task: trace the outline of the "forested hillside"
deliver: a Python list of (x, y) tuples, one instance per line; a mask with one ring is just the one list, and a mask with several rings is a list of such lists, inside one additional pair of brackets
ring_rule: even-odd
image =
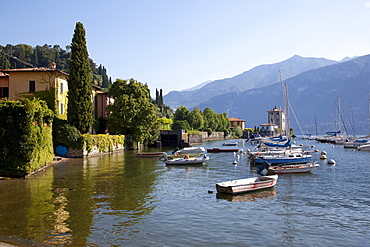
[[(5, 46), (0, 46), (0, 69), (14, 69), (19, 68), (42, 67), (50, 67), (50, 63), (55, 62), (57, 65), (57, 69), (69, 73), (69, 63), (71, 54), (70, 50), (70, 46), (68, 46), (64, 49), (58, 45), (50, 45), (46, 44), (42, 46), (37, 45), (36, 48), (26, 44), (22, 44), (14, 45), (8, 44)], [(112, 84), (112, 79), (108, 77), (106, 68), (102, 65), (97, 66), (92, 59), (89, 59), (90, 64), (92, 72), (93, 83), (103, 88), (107, 88), (108, 86)]]

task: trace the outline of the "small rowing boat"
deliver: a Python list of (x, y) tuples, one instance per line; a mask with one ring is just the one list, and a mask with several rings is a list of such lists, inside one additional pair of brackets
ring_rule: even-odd
[(243, 179), (237, 180), (228, 181), (226, 182), (216, 183), (216, 188), (218, 192), (230, 194), (236, 194), (263, 189), (273, 187), (277, 183), (278, 175), (271, 175), (269, 176), (262, 176)]

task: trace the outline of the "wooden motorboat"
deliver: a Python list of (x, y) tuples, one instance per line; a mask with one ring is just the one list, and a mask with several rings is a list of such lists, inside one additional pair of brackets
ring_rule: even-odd
[(211, 149), (207, 149), (207, 152), (212, 153), (227, 152), (237, 152), (240, 150), (237, 148), (213, 148)]
[(136, 157), (160, 157), (164, 155), (166, 153), (164, 152), (148, 152), (144, 153), (138, 153), (137, 152)]
[(291, 174), (306, 173), (310, 172), (320, 166), (319, 164), (315, 163), (308, 163), (306, 164), (296, 164), (284, 165), (270, 166), (266, 169), (267, 168), (260, 170), (262, 171), (257, 171), (262, 175), (281, 174)]
[(236, 194), (268, 188), (272, 187), (277, 183), (278, 175), (272, 175), (268, 176), (262, 176), (243, 179), (235, 180), (224, 182), (216, 183), (216, 186), (217, 192), (231, 194)]
[(186, 156), (182, 158), (170, 158), (165, 161), (165, 164), (168, 165), (187, 165), (202, 164), (209, 160), (209, 157), (206, 155), (201, 155), (203, 156), (192, 157)]

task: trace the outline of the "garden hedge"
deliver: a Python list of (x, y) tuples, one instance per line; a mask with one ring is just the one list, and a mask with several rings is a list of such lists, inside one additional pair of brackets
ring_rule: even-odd
[(0, 101), (0, 176), (13, 177), (23, 177), (42, 167), (51, 163), (53, 159), (52, 127), (53, 113), (47, 106), (45, 102), (37, 99), (22, 99), (18, 101), (10, 101), (4, 100)]

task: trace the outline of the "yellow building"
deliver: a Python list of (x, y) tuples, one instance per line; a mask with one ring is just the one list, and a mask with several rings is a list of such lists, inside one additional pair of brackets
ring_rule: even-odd
[(0, 79), (0, 98), (6, 98), (10, 100), (17, 100), (29, 96), (34, 96), (45, 100), (50, 108), (56, 113), (59, 118), (66, 119), (67, 107), (68, 102), (67, 100), (68, 84), (67, 80), (68, 78), (68, 74), (55, 68), (57, 64), (52, 63), (50, 68), (32, 68), (10, 69), (5, 69), (1, 70)]
[[(57, 117), (63, 119), (67, 119), (68, 97), (68, 74), (56, 68), (56, 63), (51, 63), (50, 68), (43, 68), (45, 67), (35, 68), (7, 69), (0, 70), (0, 99), (18, 100), (25, 97), (34, 96), (46, 101), (50, 109), (53, 110)], [(93, 85), (91, 98), (95, 109), (92, 113), (94, 118), (97, 120), (102, 117), (106, 117), (106, 106), (113, 103), (113, 99), (109, 97), (107, 93), (103, 92), (100, 87)]]

